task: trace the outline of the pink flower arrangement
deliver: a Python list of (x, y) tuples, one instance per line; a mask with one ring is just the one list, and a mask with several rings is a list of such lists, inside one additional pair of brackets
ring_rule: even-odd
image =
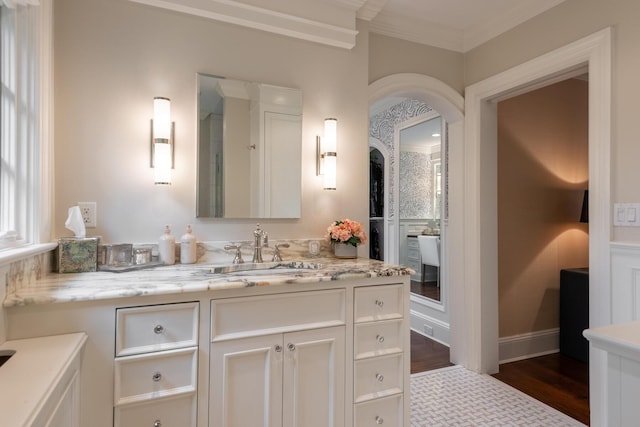
[(328, 227), (326, 237), (332, 244), (337, 242), (350, 244), (354, 246), (366, 243), (366, 236), (361, 224), (359, 222), (348, 219), (344, 219), (342, 220), (337, 220)]

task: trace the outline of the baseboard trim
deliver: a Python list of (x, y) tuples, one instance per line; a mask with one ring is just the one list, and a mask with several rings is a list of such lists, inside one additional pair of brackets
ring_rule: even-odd
[(428, 316), (414, 310), (410, 310), (410, 329), (424, 336), (449, 347), (450, 343), (450, 331), (449, 324)]
[(559, 327), (551, 329), (505, 337), (499, 339), (499, 363), (506, 363), (534, 357), (556, 353), (559, 351)]

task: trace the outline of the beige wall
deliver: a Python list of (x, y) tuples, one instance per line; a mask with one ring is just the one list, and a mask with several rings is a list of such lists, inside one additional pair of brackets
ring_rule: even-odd
[(564, 268), (588, 267), (588, 224), (579, 223), (583, 191), (588, 185), (588, 82), (572, 79), (498, 103), (498, 189), (499, 335), (502, 337), (559, 327), (559, 271)]
[(440, 80), (462, 94), (465, 86), (463, 78), (464, 64), (464, 56), (460, 53), (372, 33), (370, 37), (369, 60), (369, 83), (373, 82), (383, 77), (399, 73), (417, 73), (426, 75)]
[[(368, 189), (367, 84), (368, 31), (365, 23), (359, 22), (357, 45), (353, 50), (339, 49), (164, 10), (124, 0), (55, 0), (54, 5), (55, 106), (55, 199), (54, 238), (70, 234), (63, 226), (68, 207), (80, 201), (96, 201), (98, 205), (98, 229), (88, 231), (110, 242), (135, 242), (154, 241), (162, 234), (164, 223), (170, 223), (175, 235), (181, 235), (187, 223), (191, 223), (199, 240), (227, 240), (250, 239), (255, 220), (207, 220), (195, 218), (196, 170), (196, 72), (303, 89), (303, 177), (302, 218), (298, 220), (262, 220), (262, 224), (272, 239), (322, 237), (330, 221), (346, 216), (364, 222), (368, 219)], [(172, 187), (155, 187), (149, 163), (149, 127), (154, 95), (172, 98), (172, 117), (176, 124), (176, 165)], [(338, 117), (338, 191), (323, 191), (321, 178), (315, 176), (315, 136), (322, 133), (324, 117)]]
[[(640, 122), (637, 118), (637, 94), (640, 89), (640, 56), (637, 51), (640, 40), (640, 3), (636, 0), (567, 0), (558, 6), (465, 54), (465, 86), (474, 83), (609, 26), (613, 27), (613, 42), (612, 151), (612, 202), (640, 202), (640, 194), (637, 183), (640, 177), (637, 161), (640, 156), (640, 146), (637, 142), (640, 131)], [(618, 241), (640, 241), (640, 228), (616, 227), (613, 231), (612, 239)]]

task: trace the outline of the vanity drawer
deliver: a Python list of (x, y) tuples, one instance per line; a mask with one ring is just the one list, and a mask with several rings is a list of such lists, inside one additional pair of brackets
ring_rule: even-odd
[(291, 331), (345, 325), (345, 289), (336, 289), (334, 290), (302, 292), (274, 295), (269, 295), (253, 297), (246, 297), (212, 300), (211, 305), (211, 338), (212, 342), (229, 339)]
[(196, 408), (195, 399), (195, 395), (190, 395), (177, 398), (161, 399), (155, 400), (149, 403), (135, 404), (117, 407), (114, 412), (114, 427), (154, 427), (154, 425), (165, 427), (195, 427), (195, 412)]
[(356, 323), (402, 318), (404, 313), (403, 304), (403, 285), (386, 285), (382, 286), (373, 286), (358, 288), (355, 290), (354, 313)]
[(198, 337), (198, 302), (169, 304), (117, 309), (116, 342), (116, 357), (184, 347), (196, 346)]
[(417, 250), (419, 253), (419, 243), (418, 238), (414, 237), (407, 237), (407, 246), (409, 250), (414, 249), (412, 250)]
[(171, 350), (142, 355), (134, 355), (115, 359), (115, 373), (114, 398), (115, 406), (157, 398), (180, 394), (195, 392), (197, 380), (197, 348), (191, 348)]
[(355, 362), (354, 375), (354, 402), (356, 403), (382, 396), (401, 393), (403, 389), (403, 353), (393, 355), (359, 360)]
[(384, 321), (355, 324), (354, 351), (354, 356), (355, 360), (393, 353), (401, 353), (403, 346), (403, 320)]
[(355, 405), (354, 422), (354, 427), (358, 427), (403, 426), (403, 395), (395, 395), (360, 403)]

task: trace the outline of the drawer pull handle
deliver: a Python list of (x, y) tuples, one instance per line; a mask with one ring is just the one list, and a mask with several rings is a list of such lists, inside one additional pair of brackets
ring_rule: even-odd
[(155, 372), (152, 377), (152, 380), (155, 382), (157, 382), (161, 380), (162, 378), (162, 374), (159, 372)]
[(156, 325), (154, 328), (154, 333), (157, 334), (162, 334), (164, 331), (164, 327), (161, 325)]
[(153, 427), (161, 427), (162, 425), (161, 421), (159, 420), (155, 420), (154, 425), (153, 423)]
[(378, 416), (376, 416), (375, 419), (376, 424), (380, 425), (384, 423), (384, 419), (382, 417)]
[(287, 346), (288, 350), (290, 351), (294, 351), (296, 347), (295, 344), (291, 343), (290, 342)]
[(377, 342), (381, 344), (384, 343), (385, 339), (384, 336), (381, 335), (377, 335), (376, 338)]
[(383, 382), (384, 380), (384, 376), (382, 374), (378, 373), (377, 373), (375, 377), (378, 381), (379, 382)]
[(282, 351), (282, 346), (278, 345), (275, 345), (274, 348), (275, 351), (279, 353), (280, 352)]
[(375, 303), (376, 306), (380, 308), (382, 308), (384, 304), (384, 301), (382, 300), (376, 300)]

